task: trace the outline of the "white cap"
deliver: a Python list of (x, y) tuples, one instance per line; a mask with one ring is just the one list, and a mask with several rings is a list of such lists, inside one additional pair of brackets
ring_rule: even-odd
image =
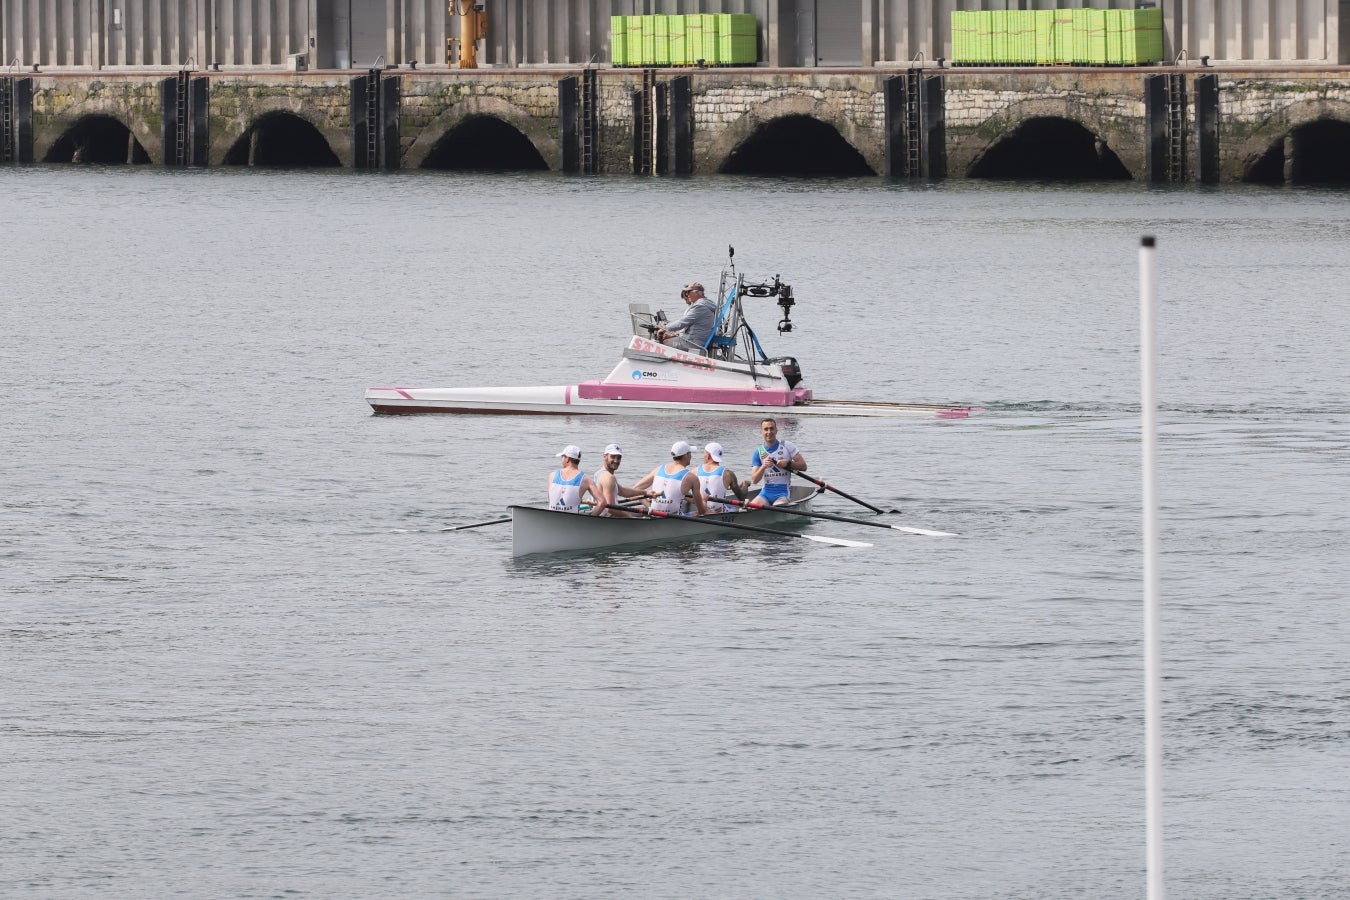
[(684, 441), (677, 441), (672, 446), (670, 451), (673, 458), (677, 458), (692, 453), (692, 448), (690, 444)]
[(622, 456), (623, 452), (619, 445), (612, 443), (604, 448), (603, 454), (606, 455)]
[(557, 454), (557, 456), (580, 460), (581, 456), (581, 449), (575, 445), (567, 445), (562, 451)]
[(722, 462), (724, 450), (720, 443), (712, 442), (704, 446), (704, 451), (716, 462)]

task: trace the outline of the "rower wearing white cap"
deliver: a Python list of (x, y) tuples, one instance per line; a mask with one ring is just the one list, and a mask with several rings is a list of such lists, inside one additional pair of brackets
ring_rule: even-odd
[(698, 515), (706, 515), (707, 509), (698, 477), (689, 465), (693, 449), (686, 441), (677, 441), (671, 448), (671, 461), (655, 468), (634, 485), (634, 489), (641, 491), (654, 490), (655, 496), (651, 505), (652, 512), (673, 515), (683, 515), (682, 507), (686, 497), (692, 500)]
[(581, 449), (575, 445), (568, 445), (556, 455), (562, 459), (562, 466), (551, 475), (548, 481), (548, 498), (549, 508), (556, 511), (572, 513), (580, 513), (583, 494), (589, 494), (593, 503), (599, 502), (599, 492), (594, 482), (580, 470)]
[(624, 487), (618, 481), (616, 474), (621, 464), (623, 452), (618, 444), (610, 444), (603, 450), (603, 465), (593, 478), (599, 493), (599, 499), (592, 514), (602, 516), (629, 517), (641, 514), (609, 509), (608, 507), (618, 503), (621, 498), (637, 498), (646, 496), (646, 492), (635, 488)]
[(695, 471), (710, 512), (727, 512), (733, 509), (720, 501), (732, 493), (743, 502), (747, 495), (748, 482), (738, 482), (735, 473), (723, 464), (724, 451), (720, 443), (710, 442), (704, 448), (704, 458), (702, 463)]

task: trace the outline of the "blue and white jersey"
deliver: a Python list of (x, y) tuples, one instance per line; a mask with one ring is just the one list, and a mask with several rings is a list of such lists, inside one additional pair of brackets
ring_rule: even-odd
[(664, 466), (658, 470), (654, 479), (653, 489), (660, 492), (660, 496), (652, 500), (651, 507), (652, 511), (674, 515), (683, 514), (682, 507), (683, 493), (682, 482), (689, 469), (683, 467), (673, 474), (666, 474)]
[(575, 513), (579, 513), (582, 488), (582, 482), (586, 476), (580, 471), (571, 479), (563, 479), (561, 468), (554, 473), (549, 486), (549, 508), (556, 511)]
[(772, 487), (774, 493), (788, 494), (792, 477), (789, 471), (776, 465), (792, 459), (798, 454), (797, 446), (788, 441), (780, 439), (772, 449), (762, 445), (753, 453), (752, 466), (757, 467), (765, 460), (772, 458), (776, 464), (765, 470), (762, 476), (766, 491)]
[(728, 493), (725, 482), (725, 465), (719, 465), (713, 471), (708, 472), (701, 466), (696, 469), (696, 474), (699, 479), (702, 491), (707, 502), (708, 512), (725, 512), (730, 511), (734, 508), (717, 501), (724, 499)]

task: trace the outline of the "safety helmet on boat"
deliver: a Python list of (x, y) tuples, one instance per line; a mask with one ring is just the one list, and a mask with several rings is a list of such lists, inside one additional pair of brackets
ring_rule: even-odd
[(576, 460), (580, 460), (581, 456), (581, 449), (575, 445), (567, 445), (562, 451), (557, 454), (557, 456)]
[(704, 451), (716, 462), (720, 463), (723, 459), (724, 450), (720, 443), (712, 442), (704, 446)]
[(671, 454), (673, 458), (678, 458), (692, 453), (692, 448), (690, 444), (684, 441), (676, 441), (671, 448)]
[(623, 452), (619, 445), (615, 444), (610, 444), (604, 448), (603, 455), (623, 456)]

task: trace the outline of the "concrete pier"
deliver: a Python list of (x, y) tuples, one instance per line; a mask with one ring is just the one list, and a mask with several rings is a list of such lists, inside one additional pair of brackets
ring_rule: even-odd
[(680, 69), (540, 68), (465, 71), (400, 68), (295, 72), (127, 71), (28, 73), (0, 76), (3, 160), (15, 162), (144, 162), (168, 165), (336, 165), (355, 168), (546, 169), (616, 173), (715, 172), (962, 177), (1114, 178), (1159, 181), (1349, 181), (1350, 170), (1350, 69), (1342, 67), (1222, 68), (1194, 65), (1121, 68), (950, 69), (930, 66), (910, 69)]

